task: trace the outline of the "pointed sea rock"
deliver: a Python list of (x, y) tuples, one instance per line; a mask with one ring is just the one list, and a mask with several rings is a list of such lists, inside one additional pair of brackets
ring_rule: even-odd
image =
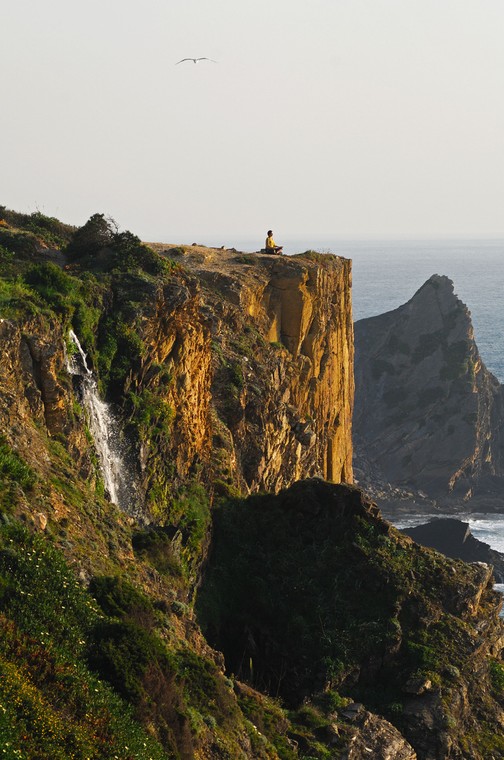
[(445, 276), (433, 275), (405, 305), (382, 315), (358, 321), (355, 326), (355, 366), (356, 388), (354, 424), (357, 465), (364, 469), (376, 468), (388, 482), (396, 486), (424, 491), (430, 498), (463, 501), (482, 499), (486, 507), (498, 508), (504, 501), (503, 387), (482, 362), (476, 344), (469, 310), (455, 294), (453, 282)]

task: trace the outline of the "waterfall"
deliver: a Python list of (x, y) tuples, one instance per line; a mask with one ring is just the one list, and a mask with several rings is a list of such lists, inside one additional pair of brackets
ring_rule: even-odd
[(131, 469), (126, 464), (128, 453), (122, 438), (121, 425), (108, 404), (100, 398), (96, 378), (88, 366), (86, 355), (75, 332), (70, 329), (69, 336), (76, 349), (75, 353), (67, 358), (67, 368), (70, 374), (79, 377), (83, 404), (88, 420), (89, 429), (98, 455), (105, 487), (111, 501), (129, 513), (139, 515), (139, 498), (138, 485)]

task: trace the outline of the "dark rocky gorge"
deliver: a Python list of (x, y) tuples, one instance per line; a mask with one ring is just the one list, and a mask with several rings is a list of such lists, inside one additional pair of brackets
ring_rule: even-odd
[[(78, 230), (39, 214), (26, 216), (0, 208), (0, 705), (0, 746), (7, 756), (57, 760), (74, 758), (164, 760), (328, 760), (427, 760), (504, 758), (504, 667), (501, 660), (504, 633), (490, 567), (448, 559), (416, 544), (382, 519), (378, 507), (352, 483), (352, 462), (353, 344), (350, 261), (310, 252), (290, 258), (237, 253), (196, 246), (143, 245), (132, 233), (119, 233), (99, 214)], [(138, 483), (135, 511), (110, 502), (78, 377), (69, 372), (70, 328), (79, 337), (97, 390), (120, 421)]]

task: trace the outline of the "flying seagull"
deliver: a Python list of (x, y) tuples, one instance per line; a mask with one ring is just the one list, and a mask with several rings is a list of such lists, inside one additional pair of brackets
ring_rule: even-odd
[(196, 64), (200, 61), (210, 61), (216, 63), (218, 62), (213, 60), (207, 57), (201, 57), (199, 58), (186, 58), (182, 59), (175, 64), (176, 65), (177, 65), (185, 61), (193, 61), (194, 64)]

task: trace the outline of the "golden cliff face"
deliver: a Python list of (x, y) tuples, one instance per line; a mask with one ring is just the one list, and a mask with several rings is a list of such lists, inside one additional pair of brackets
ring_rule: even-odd
[(241, 491), (279, 490), (298, 479), (316, 475), (335, 482), (352, 482), (351, 420), (353, 400), (353, 330), (351, 310), (351, 262), (335, 256), (314, 254), (286, 257), (247, 254), (197, 247), (169, 252), (198, 282), (179, 286), (185, 291), (185, 307), (170, 305), (173, 295), (160, 301), (146, 329), (153, 352), (152, 360), (168, 363), (174, 375), (167, 396), (175, 411), (173, 437), (179, 475), (201, 463), (219, 489), (238, 487)]
[[(136, 325), (143, 345), (140, 362), (132, 366), (124, 390), (124, 399), (133, 396), (150, 402), (153, 419), (137, 427), (139, 468), (147, 509), (153, 517), (162, 519), (164, 505), (190, 483), (201, 483), (221, 495), (279, 490), (300, 479), (315, 476), (335, 482), (352, 482), (353, 330), (351, 307), (351, 262), (335, 256), (310, 253), (292, 257), (246, 254), (194, 246), (166, 251), (159, 245), (160, 252), (180, 264), (165, 283), (152, 284)], [(81, 411), (65, 363), (65, 338), (63, 325), (35, 319), (20, 326), (4, 320), (0, 325), (2, 347), (0, 389), (9, 403), (0, 404), (2, 429), (23, 431), (11, 442), (30, 463), (44, 447), (39, 430), (62, 439), (81, 472), (91, 475), (90, 451)], [(164, 426), (161, 434), (152, 434), (155, 427)]]
[[(181, 274), (159, 292), (151, 315), (146, 319), (143, 336), (148, 348), (137, 383), (144, 388), (150, 385), (149, 377), (153, 366), (164, 365), (167, 381), (164, 399), (175, 414), (168, 449), (162, 454), (173, 462), (173, 476), (179, 481), (183, 480), (200, 459), (207, 458), (211, 442), (210, 407), (211, 362), (210, 335), (206, 320), (200, 311), (201, 303), (197, 283)], [(144, 457), (151, 453), (155, 459), (158, 451), (150, 451), (148, 439), (143, 446)]]

